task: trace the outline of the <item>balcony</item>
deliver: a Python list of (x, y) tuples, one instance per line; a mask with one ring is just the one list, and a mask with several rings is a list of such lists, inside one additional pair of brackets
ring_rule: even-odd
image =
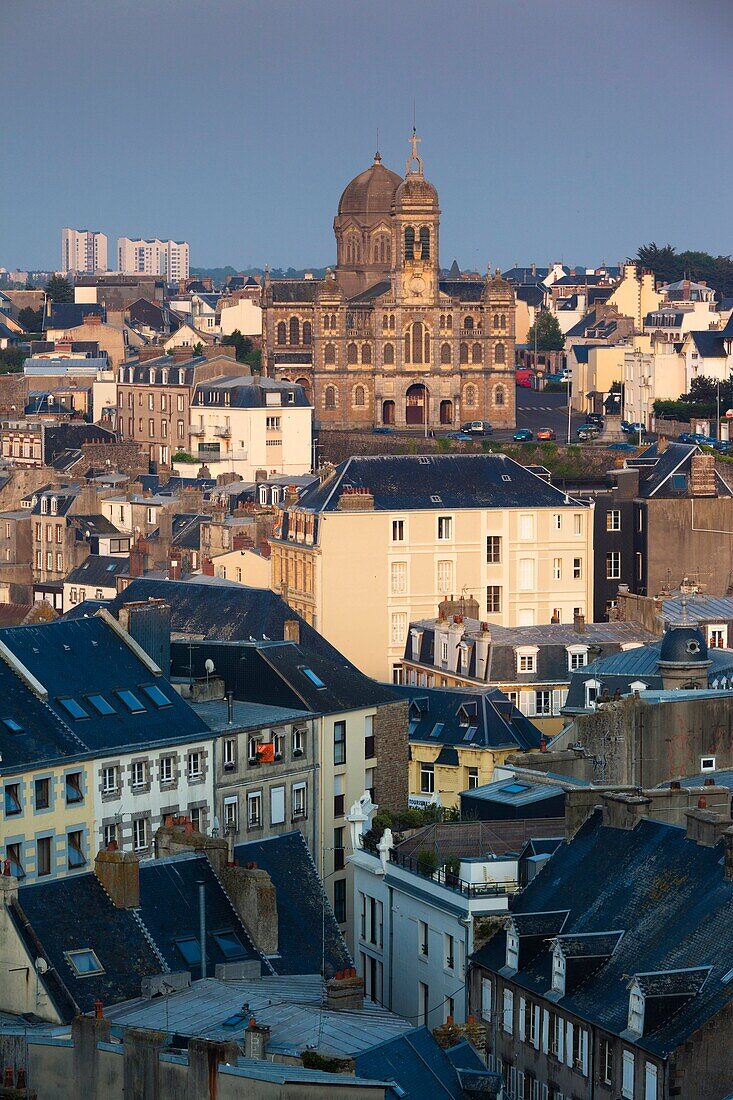
[(189, 427), (190, 434), (194, 436), (201, 436), (205, 435), (205, 429), (202, 425), (196, 424), (191, 423)]
[(218, 437), (223, 438), (231, 438), (231, 428), (226, 425), (216, 425), (213, 430), (213, 434)]
[(482, 328), (474, 328), (472, 329), (460, 329), (460, 337), (472, 339), (482, 339), (484, 335)]
[[(419, 870), (417, 857), (402, 855), (393, 848), (390, 853), (390, 863), (415, 876), (460, 895), (470, 901), (507, 898), (518, 891), (518, 883), (514, 881), (467, 882), (443, 866), (430, 875)], [(371, 854), (379, 856), (377, 841), (368, 837), (364, 837), (363, 848)]]

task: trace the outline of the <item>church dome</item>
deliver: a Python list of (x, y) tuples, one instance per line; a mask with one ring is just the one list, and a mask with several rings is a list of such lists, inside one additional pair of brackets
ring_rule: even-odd
[(396, 190), (402, 181), (400, 176), (386, 168), (381, 162), (381, 158), (377, 152), (373, 165), (352, 179), (343, 192), (339, 203), (338, 212), (339, 216), (352, 215), (360, 221), (373, 217), (389, 215)]
[(692, 625), (679, 625), (668, 628), (662, 640), (660, 652), (660, 663), (686, 664), (702, 663), (708, 661), (708, 649), (704, 635), (700, 629)]

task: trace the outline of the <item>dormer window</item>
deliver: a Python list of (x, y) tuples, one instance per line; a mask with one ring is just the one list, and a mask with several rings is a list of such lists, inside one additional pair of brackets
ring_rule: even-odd
[(52, 496), (50, 502), (50, 513), (53, 515), (57, 514), (58, 500), (57, 496)]
[(151, 368), (148, 373), (149, 377), (149, 384), (154, 384), (155, 382), (155, 369)]
[(552, 991), (561, 997), (565, 997), (566, 981), (566, 961), (561, 949), (557, 944), (553, 949), (552, 972)]
[(49, 502), (48, 498), (44, 496), (45, 497), (41, 497), (41, 510), (40, 508), (42, 514), (48, 514), (48, 508)]
[(566, 647), (568, 658), (568, 670), (572, 672), (585, 666), (588, 661), (588, 646), (583, 646), (574, 645)]
[[(418, 660), (420, 656), (420, 648), (423, 631), (413, 629), (410, 633), (411, 641), (411, 651), (413, 660)], [(447, 659), (447, 649), (446, 651), (446, 661)]]
[(161, 370), (161, 384), (165, 386), (168, 382), (168, 370)]
[(505, 963), (506, 967), (515, 971), (518, 969), (519, 955), (519, 937), (512, 926), (507, 930), (506, 937), (506, 956)]
[(585, 682), (585, 708), (589, 710), (595, 710), (597, 699), (601, 689), (601, 684), (599, 680), (592, 679)]
[(515, 651), (517, 673), (532, 674), (537, 671), (537, 667), (538, 647), (525, 646), (516, 648)]
[(645, 999), (636, 982), (631, 990), (629, 1000), (628, 1021), (627, 1025), (629, 1031), (639, 1036), (643, 1035), (644, 1029)]

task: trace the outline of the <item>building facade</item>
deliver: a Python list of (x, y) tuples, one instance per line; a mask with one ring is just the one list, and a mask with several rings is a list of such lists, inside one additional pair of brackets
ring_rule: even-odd
[(443, 278), (439, 265), (440, 211), (437, 190), (425, 177), (414, 133), (404, 179), (384, 166), (378, 152), (372, 165), (349, 183), (341, 197), (334, 225), (337, 247), (337, 268), (322, 280), (265, 280), (263, 291), (263, 345), (269, 374), (301, 384), (312, 399), (318, 428), (370, 428), (381, 425), (420, 429), (456, 427), (468, 419), (486, 419), (505, 428), (515, 425), (514, 347), (516, 303), (513, 288), (497, 273), (485, 278)]
[(124, 275), (143, 275), (162, 276), (170, 283), (176, 283), (189, 277), (189, 246), (187, 242), (170, 240), (150, 239), (132, 239), (122, 236), (117, 243), (117, 261), (118, 271)]
[(67, 273), (93, 274), (107, 271), (107, 258), (108, 240), (106, 235), (98, 231), (80, 230), (69, 228), (63, 228), (61, 238), (61, 270)]

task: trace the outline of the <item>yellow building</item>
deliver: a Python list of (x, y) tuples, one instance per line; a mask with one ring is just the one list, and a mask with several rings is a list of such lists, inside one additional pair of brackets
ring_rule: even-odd
[(634, 321), (635, 331), (642, 332), (644, 327), (644, 319), (648, 313), (658, 309), (664, 300), (664, 296), (656, 291), (654, 275), (649, 271), (644, 271), (640, 276), (635, 263), (624, 264), (622, 279), (607, 300), (607, 306), (615, 307), (622, 316), (631, 317)]
[(437, 603), (447, 595), (464, 592), (475, 597), (487, 623), (508, 626), (529, 626), (555, 621), (572, 622), (575, 615), (585, 615), (593, 605), (592, 506), (569, 497), (505, 455), (353, 457), (279, 513), (272, 540), (272, 588), (358, 667), (374, 678), (390, 679), (400, 666), (410, 621), (433, 617)]

